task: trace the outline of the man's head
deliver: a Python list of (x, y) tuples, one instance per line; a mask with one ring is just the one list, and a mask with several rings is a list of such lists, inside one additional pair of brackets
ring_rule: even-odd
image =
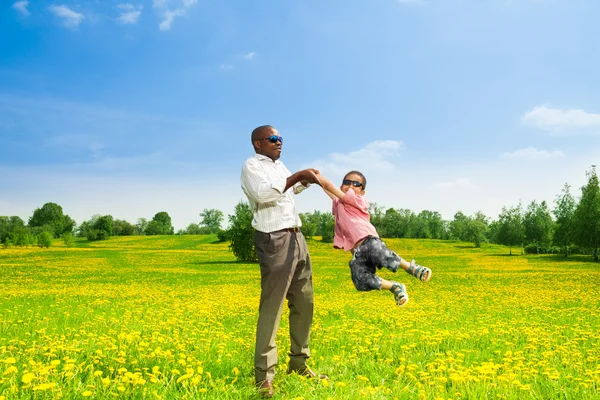
[(269, 157), (274, 161), (280, 158), (282, 147), (282, 138), (277, 130), (273, 127), (269, 125), (264, 125), (259, 127), (258, 127), (252, 131), (251, 140), (256, 153)]

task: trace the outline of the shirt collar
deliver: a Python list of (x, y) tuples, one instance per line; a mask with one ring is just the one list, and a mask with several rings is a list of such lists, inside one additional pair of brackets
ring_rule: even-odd
[(261, 154), (255, 153), (253, 157), (261, 161), (270, 161), (274, 163), (275, 164), (280, 163), (280, 161), (279, 159), (274, 161), (269, 157)]

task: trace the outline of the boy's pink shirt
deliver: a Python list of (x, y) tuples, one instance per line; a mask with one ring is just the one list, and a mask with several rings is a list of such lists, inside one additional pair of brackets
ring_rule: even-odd
[(334, 247), (343, 249), (347, 251), (353, 249), (356, 243), (370, 235), (378, 237), (375, 227), (370, 222), (370, 216), (368, 212), (368, 202), (362, 196), (358, 195), (350, 188), (341, 200), (337, 198), (333, 198), (332, 214), (335, 216), (335, 226)]

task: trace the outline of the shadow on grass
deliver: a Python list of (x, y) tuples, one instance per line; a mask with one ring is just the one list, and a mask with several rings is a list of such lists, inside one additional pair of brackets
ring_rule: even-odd
[(461, 249), (474, 249), (477, 248), (473, 245), (454, 245), (453, 247)]
[(226, 261), (208, 261), (192, 262), (187, 264), (194, 265), (210, 265), (231, 264), (258, 264), (258, 262), (249, 262), (233, 260), (230, 260)]
[(589, 255), (569, 255), (568, 257), (564, 257), (564, 254), (527, 254), (513, 253), (512, 255), (508, 253), (498, 253), (494, 254), (486, 254), (482, 256), (489, 257), (521, 257), (525, 256), (531, 260), (547, 261), (558, 262), (565, 262), (570, 263), (574, 262), (591, 263), (595, 263), (600, 264), (600, 263), (593, 260), (593, 256)]

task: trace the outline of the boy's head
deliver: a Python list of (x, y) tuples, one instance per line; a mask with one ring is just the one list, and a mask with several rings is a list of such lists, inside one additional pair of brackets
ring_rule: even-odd
[(366, 186), (366, 178), (361, 172), (353, 170), (349, 172), (344, 176), (340, 190), (345, 193), (351, 188), (356, 194), (360, 195), (364, 195)]

